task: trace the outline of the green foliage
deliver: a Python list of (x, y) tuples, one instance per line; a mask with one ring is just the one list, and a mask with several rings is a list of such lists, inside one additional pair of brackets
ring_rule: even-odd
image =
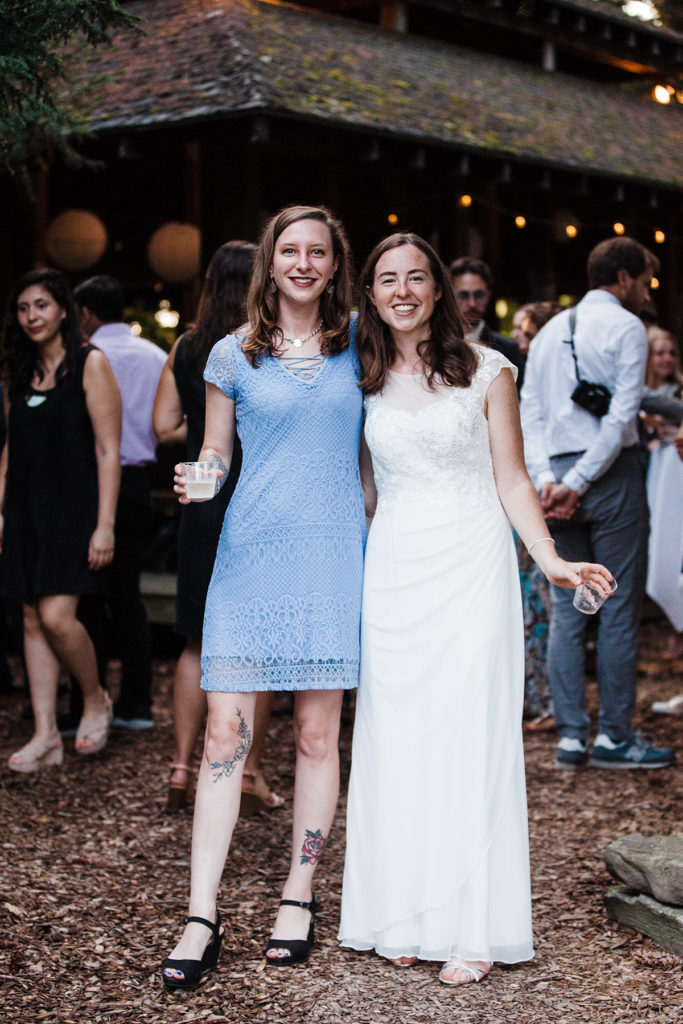
[(137, 19), (123, 10), (117, 0), (0, 0), (0, 163), (11, 171), (24, 166), (31, 157), (48, 152), (54, 143), (63, 144), (69, 135), (80, 127), (73, 114), (61, 107), (56, 99), (55, 88), (59, 81), (67, 78), (69, 61), (67, 47), (71, 44), (96, 46), (108, 43), (111, 29), (137, 28)]

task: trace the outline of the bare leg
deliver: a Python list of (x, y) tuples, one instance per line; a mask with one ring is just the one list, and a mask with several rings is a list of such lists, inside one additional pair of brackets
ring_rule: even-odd
[[(201, 641), (189, 639), (178, 661), (174, 678), (173, 704), (175, 744), (173, 764), (191, 767), (197, 739), (205, 718), (207, 705), (206, 694), (201, 688)], [(171, 776), (171, 783), (181, 786), (187, 784), (188, 772), (175, 767)]]
[[(217, 894), (239, 809), (242, 771), (251, 742), (256, 694), (252, 693), (242, 694), (209, 692), (207, 696), (208, 712), (205, 747), (197, 784), (192, 843), (189, 915), (215, 921)], [(206, 928), (196, 922), (186, 925), (182, 937), (171, 954), (171, 959), (200, 959), (211, 937)], [(182, 977), (182, 973), (168, 968), (170, 977)]]
[(60, 740), (56, 718), (57, 695), (60, 665), (42, 629), (35, 605), (23, 605), (25, 661), (34, 716), (34, 734), (29, 744), (43, 747), (56, 743)]
[[(289, 875), (283, 890), (283, 898), (306, 902), (311, 900), (314, 872), (328, 836), (336, 809), (339, 791), (339, 763), (338, 740), (343, 691), (302, 691), (295, 695), (294, 714), (294, 728), (297, 753), (294, 798), (292, 856)], [(310, 913), (300, 907), (279, 907), (272, 935), (274, 939), (305, 939), (310, 925)], [(269, 959), (277, 959), (286, 955), (286, 949), (269, 950)]]
[(87, 631), (76, 615), (79, 597), (74, 595), (51, 595), (39, 598), (37, 604), (38, 615), (42, 630), (55, 656), (76, 679), (80, 686), (83, 694), (84, 716), (101, 714), (106, 704), (105, 693), (99, 682), (97, 663), (94, 647)]
[(270, 790), (261, 770), (261, 762), (262, 754), (269, 727), (272, 701), (272, 692), (258, 692), (256, 699), (254, 726), (254, 732), (251, 749), (245, 763), (242, 782), (242, 793), (254, 797), (253, 806), (243, 800), (241, 813), (251, 813), (264, 807), (275, 808), (283, 806), (284, 802), (283, 798)]

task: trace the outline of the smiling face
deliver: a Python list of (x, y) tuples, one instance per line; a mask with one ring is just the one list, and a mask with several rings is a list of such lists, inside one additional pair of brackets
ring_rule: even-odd
[(307, 218), (289, 225), (276, 239), (270, 273), (277, 286), (280, 297), (298, 304), (308, 304), (317, 301), (334, 275), (338, 265), (338, 258), (334, 255), (332, 238), (327, 226), (323, 221)]
[(660, 386), (672, 378), (677, 366), (677, 357), (675, 345), (673, 339), (670, 335), (663, 333), (656, 338), (652, 345), (650, 357), (651, 369), (655, 388)]
[(390, 249), (383, 254), (376, 264), (372, 286), (368, 288), (368, 294), (375, 307), (380, 318), (386, 323), (393, 335), (414, 334), (421, 340), (429, 336), (429, 324), (436, 302), (441, 298), (441, 291), (434, 279), (427, 256), (417, 246), (407, 244)]
[(27, 336), (35, 343), (39, 345), (46, 345), (61, 335), (61, 326), (67, 312), (55, 300), (47, 289), (40, 285), (31, 285), (19, 294), (17, 301), (17, 319), (20, 326)]

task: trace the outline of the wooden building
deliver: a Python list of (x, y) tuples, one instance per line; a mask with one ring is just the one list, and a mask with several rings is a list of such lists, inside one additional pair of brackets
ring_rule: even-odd
[[(68, 100), (92, 133), (79, 147), (92, 164), (74, 170), (58, 160), (35, 178), (35, 200), (28, 200), (10, 179), (0, 182), (9, 244), (0, 255), (3, 291), (22, 270), (49, 259), (50, 227), (58, 213), (72, 209), (92, 211), (107, 230), (97, 261), (71, 270), (73, 281), (101, 271), (119, 277), (136, 301), (153, 304), (162, 294), (191, 317), (199, 278), (174, 284), (149, 265), (148, 242), (156, 230), (170, 222), (194, 225), (201, 231), (201, 264), (227, 238), (256, 238), (264, 217), (288, 202), (327, 203), (345, 220), (358, 263), (381, 236), (397, 228), (416, 230), (432, 240), (445, 260), (467, 253), (483, 256), (494, 269), (497, 296), (516, 302), (584, 291), (586, 254), (595, 243), (621, 229), (655, 250), (663, 263), (657, 300), (662, 321), (680, 332), (683, 322), (680, 282), (683, 263), (683, 36), (630, 18), (603, 0), (412, 0), (373, 3), (356, 0), (300, 0), (297, 5), (259, 0), (135, 0), (126, 6), (142, 18), (144, 35), (117, 34), (110, 49), (78, 53)], [(664, 88), (669, 103), (654, 102), (653, 86)]]

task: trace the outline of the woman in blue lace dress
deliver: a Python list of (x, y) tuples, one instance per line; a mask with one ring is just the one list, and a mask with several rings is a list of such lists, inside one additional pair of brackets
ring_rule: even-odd
[[(296, 760), (291, 865), (266, 957), (269, 965), (291, 965), (306, 959), (313, 939), (313, 875), (332, 825), (339, 789), (338, 736), (343, 690), (357, 686), (362, 568), (365, 521), (358, 463), (362, 410), (350, 312), (351, 292), (348, 247), (341, 227), (324, 208), (289, 207), (269, 221), (258, 249), (247, 303), (248, 325), (214, 346), (204, 374), (207, 383), (206, 428), (199, 459), (215, 461), (226, 479), (236, 427), (244, 451), (241, 475), (226, 514), (207, 600), (202, 643), (202, 688), (207, 691), (208, 717), (204, 755), (197, 785), (193, 838), (190, 913), (183, 936), (161, 970), (167, 987), (191, 987), (216, 964), (222, 934), (216, 906), (217, 892), (239, 807), (241, 777), (252, 734), (256, 693), (266, 690), (293, 690)], [(185, 479), (177, 474), (175, 488), (182, 503), (187, 503)]]

